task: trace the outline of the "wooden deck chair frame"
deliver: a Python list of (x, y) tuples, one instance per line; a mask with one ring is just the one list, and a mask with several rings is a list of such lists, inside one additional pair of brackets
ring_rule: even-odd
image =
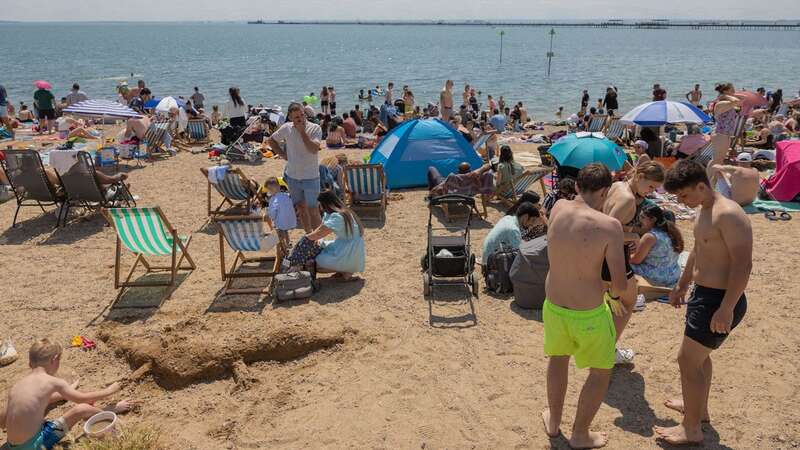
[[(224, 214), (228, 210), (236, 208), (245, 208), (249, 211), (253, 198), (255, 194), (249, 186), (249, 180), (240, 168), (234, 168), (230, 167), (225, 175), (232, 174), (238, 175), (243, 186), (250, 196), (247, 200), (233, 200), (224, 195), (212, 185), (207, 176), (204, 172), (207, 182), (207, 215), (210, 218)], [(216, 208), (212, 209), (212, 191), (216, 191), (223, 199)], [(222, 209), (228, 203), (228, 208)]]
[[(534, 183), (538, 181), (542, 190), (543, 195), (546, 194), (546, 187), (544, 183), (544, 177), (551, 172), (551, 168), (537, 168), (533, 169), (527, 169), (520, 175), (514, 178), (510, 184), (506, 183), (500, 186), (496, 187), (493, 197), (498, 199), (506, 205), (509, 206), (513, 205), (517, 200), (519, 195), (530, 187)], [(517, 185), (519, 181), (532, 175), (536, 177), (524, 186), (524, 190), (518, 193)], [(504, 195), (510, 192), (510, 195)]]
[(646, 281), (642, 276), (636, 275), (634, 279), (637, 283), (637, 293), (645, 295), (646, 298), (660, 297), (671, 292), (673, 288), (655, 286)]
[[(196, 265), (188, 252), (188, 248), (191, 242), (191, 234), (185, 243), (181, 241), (176, 230), (169, 222), (160, 207), (153, 207), (159, 217), (166, 232), (170, 234), (172, 238), (171, 265), (167, 266), (156, 266), (149, 263), (143, 253), (135, 253), (136, 259), (124, 281), (120, 281), (122, 245), (122, 241), (109, 209), (102, 208), (101, 212), (116, 233), (114, 283), (115, 289), (120, 289), (115, 302), (121, 297), (127, 288), (136, 287), (170, 287), (167, 297), (171, 294), (171, 290), (174, 286), (178, 270), (187, 270), (191, 271), (196, 269)], [(130, 282), (131, 277), (140, 263), (146, 270), (145, 275), (157, 272), (170, 271), (170, 277), (168, 282)], [(182, 265), (185, 257), (188, 265)], [(177, 257), (179, 249), (181, 256)]]
[[(46, 213), (44, 206), (55, 206), (58, 208), (55, 229), (61, 225), (62, 219), (66, 222), (66, 216), (64, 216), (65, 205), (67, 200), (66, 195), (60, 194), (55, 186), (47, 178), (40, 154), (35, 150), (5, 150), (6, 158), (0, 162), (0, 166), (4, 172), (14, 194), (17, 203), (17, 207), (12, 222), (12, 228), (15, 228), (19, 212), (22, 207), (38, 206), (42, 211)], [(12, 174), (8, 166), (8, 160), (15, 155), (27, 156), (36, 159), (36, 174), (26, 174), (18, 175)], [(45, 199), (43, 195), (39, 198), (32, 198), (24, 193), (24, 187), (15, 182), (21, 179), (34, 176), (38, 175), (42, 184), (37, 187), (46, 189), (49, 198)], [(56, 177), (60, 180), (60, 176), (56, 172)], [(45, 194), (41, 190), (39, 194)]]
[[(385, 220), (388, 203), (388, 194), (387, 181), (382, 164), (348, 164), (344, 169), (345, 195), (348, 207), (361, 207), (380, 208), (380, 213), (379, 220)], [(381, 199), (366, 201), (357, 199), (357, 189), (351, 183), (348, 175), (350, 170), (361, 169), (367, 169), (371, 168), (377, 171), (378, 181), (381, 187)]]
[[(230, 267), (226, 270), (226, 238), (220, 222), (252, 220), (263, 221), (260, 216), (248, 215), (214, 217), (213, 222), (217, 225), (219, 238), (220, 271), (222, 279), (225, 283), (219, 296), (242, 294), (264, 294), (271, 295), (275, 284), (275, 277), (280, 271), (280, 267), (285, 255), (285, 251), (280, 240), (276, 246), (276, 256), (263, 256), (247, 257), (243, 251), (234, 249), (235, 255)], [(266, 289), (253, 287), (245, 288), (231, 288), (233, 281), (242, 278), (263, 278), (272, 277)], [(272, 270), (238, 272), (246, 264), (272, 262)]]

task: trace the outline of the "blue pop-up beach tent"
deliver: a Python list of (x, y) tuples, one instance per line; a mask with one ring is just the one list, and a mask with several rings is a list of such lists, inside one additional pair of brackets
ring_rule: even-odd
[(406, 121), (390, 131), (371, 154), (370, 163), (383, 165), (389, 188), (407, 188), (427, 185), (427, 170), (429, 166), (436, 167), (443, 177), (457, 171), (458, 164), (468, 162), (474, 170), (482, 165), (482, 159), (467, 141), (459, 133), (446, 123), (438, 119), (416, 120)]

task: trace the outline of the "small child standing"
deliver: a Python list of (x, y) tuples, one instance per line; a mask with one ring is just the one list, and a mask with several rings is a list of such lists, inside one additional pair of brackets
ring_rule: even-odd
[[(0, 428), (7, 429), (7, 440), (11, 450), (51, 450), (77, 422), (88, 419), (102, 410), (92, 405), (96, 401), (107, 397), (119, 391), (121, 387), (119, 383), (114, 383), (104, 389), (89, 393), (84, 393), (76, 390), (77, 382), (71, 385), (64, 380), (55, 376), (59, 368), (62, 351), (61, 346), (46, 339), (41, 339), (32, 345), (29, 351), (29, 362), (32, 372), (14, 384), (8, 394), (7, 406), (0, 408)], [(61, 417), (54, 420), (44, 420), (47, 407), (62, 400), (77, 403)], [(131, 406), (128, 401), (121, 401), (105, 409), (118, 413), (128, 412)]]
[(265, 181), (265, 186), (270, 196), (267, 209), (267, 213), (285, 251), (288, 252), (291, 247), (288, 231), (297, 227), (297, 220), (292, 200), (285, 187), (281, 185), (276, 177), (270, 177)]

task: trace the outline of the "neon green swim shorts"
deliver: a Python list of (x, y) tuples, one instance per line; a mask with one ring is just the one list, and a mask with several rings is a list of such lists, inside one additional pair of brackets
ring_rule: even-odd
[(605, 301), (599, 307), (589, 310), (572, 310), (558, 306), (545, 299), (543, 307), (544, 337), (544, 351), (547, 356), (574, 356), (577, 368), (587, 368), (609, 369), (613, 368), (615, 361), (616, 334), (610, 309)]

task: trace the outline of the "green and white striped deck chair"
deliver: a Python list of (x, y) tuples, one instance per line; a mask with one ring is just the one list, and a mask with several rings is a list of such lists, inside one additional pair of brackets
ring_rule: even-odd
[(513, 183), (499, 186), (495, 192), (495, 196), (505, 203), (509, 204), (515, 202), (519, 196), (526, 192), (531, 185), (538, 181), (542, 190), (542, 195), (547, 192), (544, 183), (544, 176), (551, 172), (551, 168), (541, 168), (539, 169), (531, 169), (527, 170), (514, 179)]
[(606, 126), (604, 134), (608, 139), (613, 141), (618, 140), (624, 140), (626, 132), (626, 126), (622, 123), (621, 123), (619, 118), (612, 118)]
[(694, 153), (690, 159), (691, 159), (706, 168), (714, 156), (714, 148), (713, 143), (709, 142)]
[[(243, 208), (249, 209), (253, 198), (255, 194), (249, 184), (248, 179), (241, 169), (228, 167), (224, 177), (217, 183), (208, 182), (207, 195), (207, 208), (208, 216), (211, 217), (223, 214), (229, 209), (234, 208), (238, 209)], [(212, 209), (212, 186), (222, 198), (221, 202), (216, 208)], [(200, 170), (208, 180), (208, 169), (204, 168)], [(222, 209), (227, 204), (228, 208)]]
[[(219, 241), (220, 263), (222, 279), (226, 283), (219, 295), (234, 294), (260, 294), (265, 292), (264, 288), (249, 287), (232, 289), (231, 285), (235, 278), (253, 278), (272, 277), (266, 289), (267, 294), (271, 293), (274, 282), (274, 276), (279, 273), (280, 266), (285, 252), (276, 234), (264, 235), (264, 222), (261, 216), (253, 215), (248, 216), (223, 216), (215, 218), (214, 222), (219, 230)], [(225, 255), (225, 242), (236, 254), (230, 268), (226, 270)], [(261, 266), (265, 263), (271, 265), (271, 269), (247, 267), (246, 270), (241, 270), (244, 265), (254, 263)], [(275, 247), (275, 256), (263, 256), (264, 252), (268, 252)], [(244, 254), (253, 252), (262, 252), (262, 255), (248, 257)]]
[(208, 132), (207, 123), (205, 119), (189, 119), (187, 125), (187, 132), (190, 142), (194, 144), (203, 144), (208, 142)]
[(354, 165), (348, 165), (344, 168), (345, 174), (346, 191), (349, 199), (348, 205), (352, 207), (355, 206), (363, 206), (376, 207), (380, 208), (380, 218), (385, 220), (385, 213), (388, 201), (388, 191), (383, 166), (379, 164), (356, 164)]
[(605, 125), (608, 116), (604, 115), (595, 115), (591, 120), (588, 126), (587, 132), (601, 132)]
[[(178, 270), (193, 270), (197, 267), (187, 251), (192, 236), (185, 237), (178, 235), (177, 231), (169, 222), (159, 207), (136, 207), (134, 208), (119, 208), (103, 209), (102, 213), (116, 231), (115, 278), (114, 277), (115, 289), (123, 288), (119, 294), (118, 299), (126, 287), (160, 286), (174, 286)], [(162, 271), (170, 271), (169, 282), (130, 282), (130, 279), (140, 262), (146, 270), (146, 274)], [(121, 256), (123, 246), (136, 256), (136, 260), (125, 280), (120, 282)], [(147, 261), (146, 257), (167, 257), (171, 257), (171, 264), (167, 266), (154, 266)], [(189, 265), (182, 265), (184, 257)]]

